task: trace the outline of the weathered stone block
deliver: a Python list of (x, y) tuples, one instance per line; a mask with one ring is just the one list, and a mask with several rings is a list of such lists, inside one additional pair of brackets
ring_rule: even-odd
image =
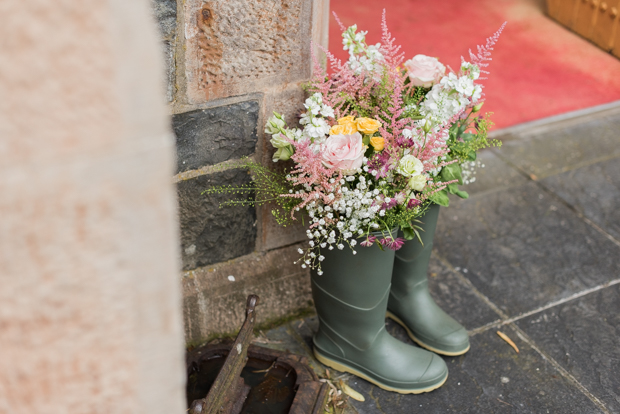
[(166, 97), (169, 102), (174, 101), (176, 68), (175, 57), (176, 30), (177, 20), (177, 7), (176, 0), (150, 0), (151, 7), (154, 17), (158, 24), (160, 34), (163, 40), (162, 45), (162, 51), (164, 58), (166, 74)]
[(162, 44), (162, 52), (163, 50), (165, 68), (166, 96), (168, 102), (173, 102), (176, 88), (175, 87), (175, 80), (176, 72), (175, 63), (174, 44), (169, 41), (164, 41)]
[(236, 196), (221, 194), (200, 195), (204, 190), (211, 187), (223, 185), (242, 185), (250, 183), (250, 178), (246, 171), (237, 169), (201, 176), (178, 183), (179, 210), (181, 231), (181, 244), (183, 269), (187, 270), (218, 262), (222, 262), (233, 258), (251, 253), (254, 249), (256, 235), (255, 220), (255, 208), (247, 206), (236, 206), (220, 208), (221, 203)]
[[(257, 249), (263, 251), (289, 245), (307, 239), (305, 235), (305, 227), (300, 220), (286, 227), (279, 225), (271, 213), (274, 206), (265, 204), (257, 209), (257, 214), (259, 218), (258, 226)], [(264, 105), (264, 119), (269, 118), (274, 110), (284, 115), (289, 127), (299, 127), (298, 120), (298, 115), (303, 109), (305, 94), (300, 84), (294, 84), (285, 90), (274, 94), (265, 94)], [(281, 162), (273, 163), (272, 156), (275, 150), (269, 141), (271, 137), (265, 133), (256, 145), (257, 159), (261, 160), (262, 164), (281, 172), (292, 166), (292, 161), (285, 163)]]
[(255, 101), (247, 101), (229, 105), (192, 111), (179, 114), (173, 116), (173, 126), (177, 139), (178, 173), (207, 165), (211, 165), (254, 153), (257, 140), (257, 126), (259, 110), (259, 103)]
[(249, 2), (241, 0), (188, 0), (185, 4), (184, 16), (186, 45), (185, 60), (186, 87), (188, 103), (200, 103), (217, 98), (264, 90), (266, 87), (288, 83), (309, 78), (311, 66), (310, 59), (310, 47), (312, 20), (312, 2), (299, 0), (260, 0)]
[(171, 39), (175, 38), (177, 14), (177, 5), (176, 0), (151, 0), (151, 8), (158, 24), (161, 35), (163, 39)]
[(243, 321), (247, 295), (256, 294), (261, 298), (257, 310), (257, 324), (282, 318), (295, 312), (312, 306), (309, 271), (294, 263), (300, 256), (297, 251), (299, 244), (265, 253), (255, 253), (227, 262), (201, 268), (183, 273), (183, 288), (186, 341), (190, 343), (200, 342), (217, 334), (230, 333), (237, 331)]

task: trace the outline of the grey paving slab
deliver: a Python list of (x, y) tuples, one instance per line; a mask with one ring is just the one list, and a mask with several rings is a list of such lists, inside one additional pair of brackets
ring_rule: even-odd
[(453, 317), (467, 329), (470, 330), (490, 323), (499, 319), (499, 317), (484, 301), (474, 294), (472, 288), (458, 277), (455, 273), (440, 262), (436, 255), (432, 255), (429, 267), (429, 287), (431, 294), (439, 306), (446, 312)]
[(583, 385), (606, 405), (610, 412), (620, 413), (620, 347), (618, 343), (620, 336), (620, 285), (615, 285), (590, 294), (579, 299), (555, 307), (517, 322), (518, 326), (530, 336), (534, 342), (569, 372)]
[(312, 350), (312, 339), (314, 335), (318, 329), (318, 316), (312, 316), (299, 321), (291, 322), (291, 326), (303, 340), (308, 348)]
[(434, 245), (437, 252), (453, 266), (461, 268), (464, 275), (487, 297), (510, 316), (517, 315), (606, 282), (615, 278), (620, 268), (620, 248), (583, 221), (567, 207), (556, 201), (535, 183), (531, 182), (519, 187), (480, 195), (455, 203), (450, 207), (441, 211)]
[(314, 357), (312, 353), (312, 337), (318, 326), (318, 322), (315, 317), (312, 317), (291, 322), (265, 332), (266, 341), (262, 336), (257, 338), (253, 343), (256, 345), (305, 356), (308, 360), (308, 364), (318, 375), (323, 376), (324, 372), (324, 368)]
[[(502, 188), (509, 188), (525, 184), (528, 180), (523, 174), (499, 158), (493, 151), (487, 149), (480, 152), (477, 157), (477, 161), (482, 165), (475, 168), (475, 181), (467, 185), (460, 187), (472, 196), (484, 192)], [(496, 151), (501, 154), (501, 148)]]
[(609, 160), (546, 178), (541, 181), (545, 186), (555, 193), (582, 214), (602, 228), (616, 239), (620, 241), (620, 210), (618, 206), (620, 199), (620, 157)]
[(297, 354), (307, 356), (307, 351), (303, 343), (300, 343), (295, 336), (291, 334), (290, 328), (287, 323), (276, 328), (263, 332), (264, 336), (262, 335), (259, 336), (252, 342), (256, 345), (278, 350)]
[(529, 135), (524, 134), (515, 140), (506, 142), (500, 149), (494, 150), (500, 157), (508, 160), (512, 163), (525, 171), (528, 175), (532, 174), (538, 179), (570, 170), (612, 157), (620, 155), (620, 116), (615, 115), (586, 122), (559, 130)]
[[(366, 402), (349, 401), (360, 414), (463, 413), (596, 413), (602, 412), (593, 402), (563, 377), (535, 351), (526, 344), (519, 343), (520, 353), (518, 354), (492, 331), (488, 331), (482, 334), (472, 337), (472, 348), (466, 355), (445, 359), (450, 371), (447, 382), (440, 388), (430, 393), (415, 395), (402, 395), (382, 390), (361, 379), (352, 376), (348, 384), (365, 396)], [(504, 332), (516, 339), (514, 332), (509, 329)]]

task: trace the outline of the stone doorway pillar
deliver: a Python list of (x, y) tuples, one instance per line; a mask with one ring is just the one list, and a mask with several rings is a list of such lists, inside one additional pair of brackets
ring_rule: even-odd
[(0, 413), (175, 413), (184, 413), (184, 353), (179, 275), (180, 269), (175, 191), (170, 178), (174, 173), (174, 144), (164, 91), (163, 66), (158, 39), (148, 0), (1, 0), (0, 5)]

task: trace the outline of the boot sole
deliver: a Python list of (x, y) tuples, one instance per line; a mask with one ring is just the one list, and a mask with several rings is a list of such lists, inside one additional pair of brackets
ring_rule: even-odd
[(450, 356), (457, 356), (462, 355), (469, 351), (470, 345), (467, 346), (467, 348), (461, 351), (451, 352), (441, 350), (433, 347), (427, 344), (415, 337), (410, 329), (406, 325), (403, 321), (391, 312), (387, 311), (386, 316), (394, 321), (403, 327), (406, 331), (409, 337), (416, 343), (422, 347), (428, 350), (441, 355)]
[(406, 389), (394, 388), (381, 383), (365, 374), (357, 370), (325, 356), (321, 354), (313, 346), (313, 353), (318, 361), (327, 366), (341, 372), (346, 372), (364, 379), (380, 388), (385, 390), (402, 394), (419, 394), (432, 391), (442, 386), (446, 382), (448, 375), (438, 384), (422, 389), (412, 389), (410, 390)]

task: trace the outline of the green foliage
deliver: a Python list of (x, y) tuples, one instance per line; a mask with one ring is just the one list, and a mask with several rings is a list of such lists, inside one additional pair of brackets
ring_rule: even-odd
[(439, 182), (447, 182), (458, 180), (457, 182), (448, 184), (446, 188), (429, 196), (429, 199), (435, 203), (447, 207), (449, 204), (448, 194), (453, 194), (465, 199), (469, 197), (468, 193), (459, 189), (459, 185), (463, 185), (461, 163), (475, 161), (477, 152), (481, 149), (489, 147), (501, 147), (501, 142), (495, 139), (488, 139), (488, 131), (493, 124), (489, 118), (492, 113), (488, 113), (483, 117), (475, 118), (470, 121), (471, 112), (467, 118), (456, 123), (449, 129), (449, 138), (447, 142), (450, 149), (450, 156), (446, 157), (446, 162), (456, 160), (456, 162), (443, 167), (437, 177)]
[(420, 220), (415, 219), (413, 221), (400, 226), (400, 227), (406, 240), (411, 240), (417, 238), (419, 242), (423, 245), (424, 244), (418, 231), (424, 231), (423, 227), (413, 223), (418, 223), (423, 224)]
[(429, 196), (429, 200), (438, 205), (446, 207), (449, 206), (449, 200), (448, 196), (447, 191), (448, 190), (444, 189), (443, 190), (436, 192)]
[(415, 223), (422, 223), (417, 219), (425, 213), (428, 208), (428, 203), (424, 204), (424, 205), (409, 209), (404, 206), (398, 206), (386, 211), (386, 214), (382, 221), (384, 223), (385, 229), (390, 229), (399, 226), (402, 231), (403, 231), (405, 239), (410, 240), (417, 238), (422, 242), (418, 231), (422, 230), (420, 226)]
[[(488, 131), (493, 124), (489, 118), (492, 113), (488, 113), (483, 117), (476, 118), (472, 121), (470, 118), (471, 114), (464, 120), (457, 122), (450, 128), (449, 135), (448, 144), (452, 158), (458, 160), (459, 164), (463, 162), (476, 160), (476, 153), (481, 149), (489, 147), (501, 147), (501, 142), (495, 139), (488, 140)], [(471, 129), (472, 123), (475, 127), (473, 132), (466, 132)]]
[[(430, 90), (430, 88), (416, 87), (411, 86), (412, 94), (403, 94), (403, 101), (405, 110), (402, 115), (403, 118), (422, 119), (423, 117), (419, 112), (418, 104), (423, 100), (425, 96)], [(408, 78), (404, 81), (407, 86), (410, 82)]]
[(212, 194), (227, 194), (235, 196), (221, 204), (220, 208), (227, 206), (249, 206), (264, 205), (270, 203), (275, 207), (271, 212), (279, 224), (285, 226), (292, 221), (291, 213), (296, 209), (301, 200), (297, 198), (280, 196), (288, 194), (292, 188), (286, 178), (286, 175), (272, 170), (247, 158), (243, 158), (234, 166), (237, 168), (243, 168), (248, 170), (254, 182), (248, 184), (236, 186), (229, 185), (210, 188), (203, 191), (201, 195)]

